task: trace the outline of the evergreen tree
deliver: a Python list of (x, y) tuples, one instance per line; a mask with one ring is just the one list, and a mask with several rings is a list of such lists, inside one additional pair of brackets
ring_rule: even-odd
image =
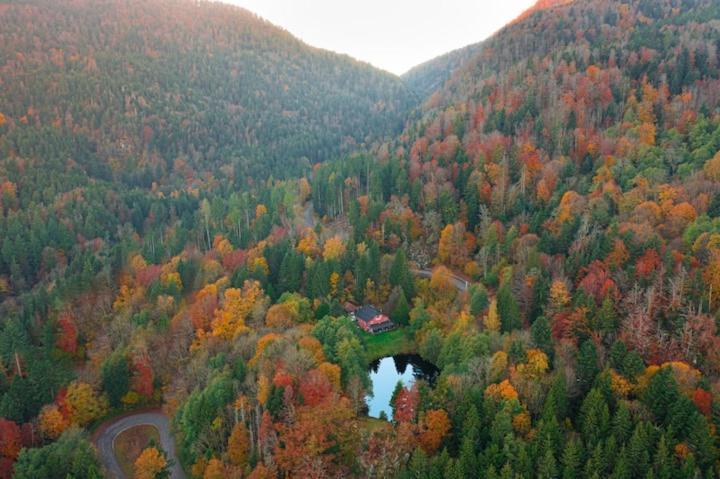
[(118, 407), (121, 405), (121, 400), (129, 390), (130, 382), (130, 371), (128, 362), (124, 351), (116, 351), (106, 359), (102, 366), (101, 373), (101, 379), (103, 388), (107, 395), (111, 406)]
[(596, 321), (598, 329), (607, 335), (614, 333), (617, 329), (618, 325), (618, 320), (613, 301), (610, 296), (606, 296), (603, 300), (601, 307), (598, 312)]
[(475, 452), (475, 446), (470, 437), (465, 437), (462, 442), (456, 468), (463, 478), (469, 477), (473, 477), (478, 469), (478, 461)]
[(705, 418), (697, 412), (690, 421), (690, 431), (688, 437), (688, 443), (694, 454), (697, 464), (704, 469), (709, 470), (713, 467), (713, 462), (717, 460), (718, 455), (718, 451)]
[(76, 428), (71, 428), (63, 433), (58, 440), (40, 448), (23, 448), (14, 466), (14, 478), (21, 479), (52, 478), (76, 478), (99, 479), (103, 477), (102, 469), (98, 463), (94, 449), (88, 441), (82, 431)]
[(629, 439), (632, 428), (632, 421), (630, 411), (624, 403), (620, 403), (614, 416), (612, 422), (612, 434), (620, 444), (624, 444)]
[(488, 296), (487, 291), (483, 286), (478, 284), (473, 286), (470, 298), (470, 313), (474, 316), (478, 315), (485, 310), (488, 306)]
[(538, 467), (537, 476), (538, 479), (554, 479), (558, 477), (557, 464), (555, 458), (551, 449), (547, 449), (544, 454)]
[(610, 366), (618, 371), (621, 371), (622, 365), (625, 357), (627, 353), (627, 348), (624, 342), (620, 341), (615, 341), (610, 349), (609, 356), (609, 360)]
[(573, 438), (567, 443), (563, 452), (561, 463), (562, 463), (562, 479), (574, 479), (580, 476), (579, 475), (581, 464), (581, 447), (579, 442)]
[(554, 344), (553, 342), (550, 324), (548, 320), (545, 316), (539, 316), (531, 326), (531, 335), (533, 344), (536, 348), (540, 349), (550, 358), (552, 358), (554, 353)]
[(578, 386), (582, 392), (588, 391), (592, 385), (599, 371), (598, 361), (596, 349), (594, 344), (591, 340), (587, 340), (582, 343), (578, 354), (577, 365)]
[(669, 414), (673, 405), (678, 399), (679, 394), (675, 380), (670, 367), (664, 367), (654, 374), (649, 383), (642, 397), (643, 401), (653, 414), (658, 422), (665, 424), (669, 418)]
[(401, 287), (407, 296), (408, 299), (414, 297), (414, 280), (409, 268), (405, 252), (402, 248), (397, 251), (391, 266), (389, 278), (390, 284), (395, 287)]
[(409, 317), (410, 309), (404, 292), (402, 288), (401, 288), (394, 308), (391, 314), (391, 319), (397, 324), (401, 326), (407, 326), (409, 321)]
[(501, 327), (503, 332), (509, 332), (514, 330), (520, 328), (522, 324), (522, 320), (519, 307), (516, 299), (511, 290), (509, 277), (504, 280), (497, 293), (497, 307), (501, 322)]
[(613, 479), (631, 479), (631, 477), (639, 477), (637, 476), (631, 476), (627, 455), (625, 449), (623, 448), (620, 453), (620, 454), (615, 463), (611, 477)]
[(655, 472), (655, 477), (658, 479), (669, 479), (674, 476), (673, 465), (674, 461), (669, 448), (666, 434), (662, 434), (658, 443), (653, 464), (653, 468)]
[(636, 425), (627, 447), (628, 469), (634, 478), (639, 476), (648, 469), (650, 461), (650, 454), (649, 452), (651, 439), (650, 435), (651, 425), (641, 422)]
[(589, 447), (594, 447), (605, 437), (610, 420), (610, 415), (608, 406), (603, 395), (600, 390), (595, 388), (590, 391), (583, 402), (580, 411), (580, 428), (584, 440)]

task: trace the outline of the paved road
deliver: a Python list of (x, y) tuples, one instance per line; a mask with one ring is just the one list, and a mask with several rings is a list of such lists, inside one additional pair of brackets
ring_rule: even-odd
[(116, 437), (124, 431), (134, 426), (147, 425), (155, 426), (159, 432), (161, 446), (168, 458), (174, 462), (171, 468), (171, 479), (185, 479), (185, 475), (176, 456), (174, 439), (170, 432), (168, 417), (158, 410), (153, 410), (124, 416), (109, 421), (101, 426), (95, 439), (100, 459), (104, 465), (111, 478), (120, 479), (126, 478), (115, 457), (113, 450), (113, 444)]
[[(451, 281), (456, 288), (457, 289), (462, 292), (467, 291), (469, 284), (466, 280), (458, 276), (453, 274), (451, 277)], [(432, 274), (432, 270), (411, 270), (412, 273), (423, 278), (431, 278)]]

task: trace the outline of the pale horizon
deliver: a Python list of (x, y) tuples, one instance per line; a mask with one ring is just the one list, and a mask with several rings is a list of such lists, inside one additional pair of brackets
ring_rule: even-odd
[(445, 53), (486, 39), (535, 3), (537, 0), (507, 0), (490, 5), (488, 1), (472, 0), (446, 0), (439, 9), (435, 0), (406, 0), (386, 1), (376, 0), (354, 1), (324, 0), (223, 0), (229, 3), (245, 8), (289, 32), (311, 46), (321, 48), (348, 55), (399, 76), (413, 67)]

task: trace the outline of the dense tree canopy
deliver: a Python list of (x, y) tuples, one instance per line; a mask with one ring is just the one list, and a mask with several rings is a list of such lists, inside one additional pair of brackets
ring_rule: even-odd
[[(171, 417), (181, 464), (192, 477), (596, 478), (717, 477), (719, 468), (720, 304), (720, 8), (714, 0), (544, 0), (483, 43), (420, 68), (406, 79), (414, 89), (435, 89), (411, 115), (411, 96), (398, 79), (343, 57), (310, 48), (241, 9), (186, 0), (46, 2), (29, 0), (0, 4), (0, 360), (0, 477), (98, 477), (101, 473), (94, 452), (78, 427), (91, 427), (109, 414), (160, 404)], [(368, 366), (379, 357), (414, 352), (438, 367), (437, 378), (398, 385), (391, 400), (392, 422), (367, 418)], [(396, 330), (371, 336), (347, 314), (360, 304), (372, 305), (392, 318)], [(167, 474), (168, 457), (152, 446), (134, 463), (139, 477)]]

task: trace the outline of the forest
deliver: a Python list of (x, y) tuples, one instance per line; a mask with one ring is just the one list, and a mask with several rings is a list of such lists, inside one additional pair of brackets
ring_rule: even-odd
[[(154, 407), (169, 418), (178, 457), (151, 443), (131, 465), (137, 479), (169, 477), (174, 460), (192, 478), (588, 478), (719, 478), (720, 474), (720, 4), (714, 0), (543, 0), (484, 42), (419, 66), (400, 79), (341, 55), (314, 49), (241, 8), (188, 0), (16, 0), (0, 4), (0, 478), (100, 478), (107, 474), (94, 437), (107, 419)], [(394, 353), (412, 353), (438, 368), (437, 379), (394, 388), (391, 421), (368, 416), (369, 364)], [(348, 313), (347, 304), (370, 304), (387, 314), (397, 328), (375, 335), (362, 330)]]

